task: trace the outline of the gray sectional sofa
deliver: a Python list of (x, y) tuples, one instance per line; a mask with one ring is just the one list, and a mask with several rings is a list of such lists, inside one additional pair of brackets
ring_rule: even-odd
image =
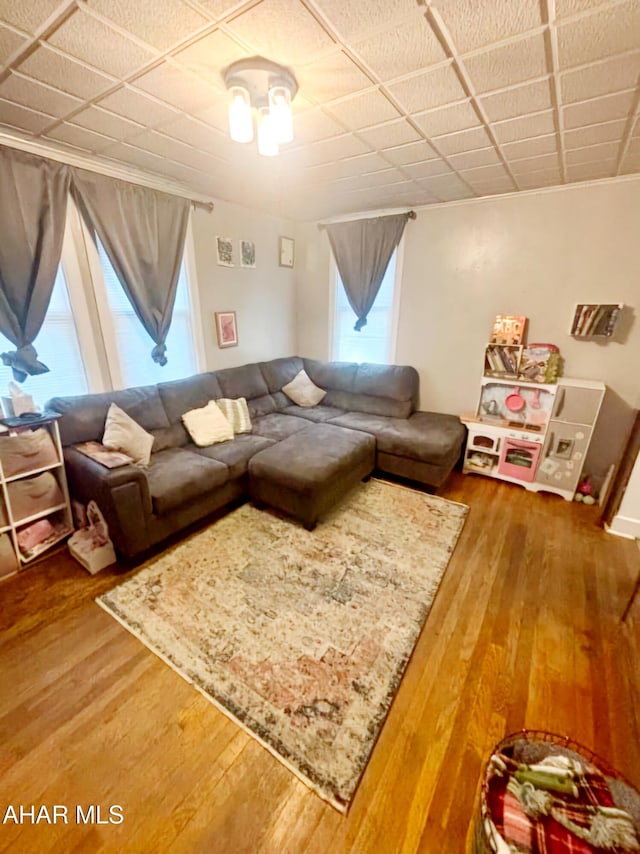
[[(96, 499), (104, 514), (117, 550), (125, 557), (134, 557), (195, 521), (245, 496), (294, 515), (309, 528), (345, 491), (376, 468), (383, 473), (402, 476), (436, 489), (445, 481), (460, 455), (466, 431), (456, 416), (416, 410), (419, 374), (412, 367), (328, 362), (296, 357), (289, 357), (196, 375), (182, 380), (100, 394), (51, 399), (47, 407), (62, 414), (59, 423), (71, 496), (83, 503)], [(102, 439), (107, 411), (113, 401), (155, 438), (149, 467), (130, 465), (108, 469), (73, 448), (76, 443)], [(185, 412), (220, 398), (247, 398), (253, 432), (238, 435), (232, 440), (201, 448), (192, 443), (180, 419)], [(314, 383), (327, 392), (319, 406), (296, 407), (281, 389), (303, 368)]]

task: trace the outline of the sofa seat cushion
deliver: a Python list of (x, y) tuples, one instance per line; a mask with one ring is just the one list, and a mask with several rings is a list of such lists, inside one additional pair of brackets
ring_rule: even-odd
[(312, 407), (301, 407), (294, 405), (289, 405), (284, 410), (284, 414), (305, 418), (314, 422), (325, 422), (337, 417), (345, 413), (345, 411), (334, 407), (320, 405)]
[(171, 448), (153, 454), (146, 474), (154, 513), (162, 515), (224, 484), (229, 478), (229, 469), (224, 463), (207, 457), (195, 452), (195, 445), (192, 451), (187, 448)]
[(309, 423), (304, 419), (281, 413), (272, 413), (261, 417), (253, 419), (253, 434), (276, 440), (277, 441), (284, 439), (293, 434), (310, 426)]
[(274, 444), (274, 440), (256, 435), (242, 434), (235, 437), (232, 441), (214, 445), (204, 448), (194, 448), (195, 452), (210, 459), (218, 460), (226, 465), (229, 470), (229, 476), (233, 479), (241, 476), (246, 473), (249, 461), (254, 454)]
[(389, 454), (439, 465), (446, 465), (458, 458), (465, 436), (465, 428), (456, 416), (441, 413), (415, 412), (407, 419), (373, 415), (356, 412), (350, 412), (331, 420), (330, 423), (370, 433), (376, 437), (378, 451)]

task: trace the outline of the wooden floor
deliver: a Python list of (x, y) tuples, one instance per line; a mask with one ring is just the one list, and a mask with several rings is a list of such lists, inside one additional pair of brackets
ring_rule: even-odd
[[(525, 727), (565, 733), (599, 753), (640, 787), (640, 603), (634, 606), (625, 627), (619, 621), (640, 568), (638, 544), (603, 533), (593, 509), (478, 476), (454, 474), (443, 495), (471, 505), (468, 519), (423, 632), (348, 815), (342, 816), (312, 793), (271, 756), (94, 603), (92, 598), (124, 577), (113, 569), (91, 578), (63, 552), (0, 586), (0, 813), (9, 805), (67, 806), (69, 824), (0, 824), (0, 850), (17, 852), (383, 852), (466, 852), (483, 760), (503, 734)], [(110, 805), (122, 806), (122, 824), (76, 824), (76, 806), (99, 805), (101, 821), (108, 821)]]

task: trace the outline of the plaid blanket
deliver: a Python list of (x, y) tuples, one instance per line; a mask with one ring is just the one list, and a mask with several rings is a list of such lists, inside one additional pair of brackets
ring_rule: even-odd
[(488, 815), (498, 833), (511, 850), (525, 854), (589, 854), (596, 851), (637, 851), (638, 847), (595, 847), (580, 836), (589, 836), (592, 823), (599, 807), (614, 807), (613, 800), (606, 779), (598, 769), (586, 763), (582, 763), (580, 770), (574, 777), (576, 788), (572, 794), (566, 794), (554, 791), (542, 796), (552, 805), (551, 814), (539, 814), (535, 819), (526, 813), (520, 799), (514, 792), (519, 786), (510, 783), (515, 777), (516, 771), (523, 767), (504, 754), (497, 754), (492, 760), (486, 796)]

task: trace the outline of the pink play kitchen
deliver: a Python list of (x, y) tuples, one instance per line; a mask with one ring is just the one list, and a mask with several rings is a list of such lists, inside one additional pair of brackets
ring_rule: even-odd
[[(531, 345), (530, 349), (518, 343), (497, 344), (493, 341), (487, 346), (493, 350), (491, 362), (485, 353), (485, 371), (481, 381), (479, 400), (475, 413), (460, 417), (469, 429), (463, 464), (463, 472), (481, 474), (521, 485), (530, 490), (555, 492), (568, 500), (572, 500), (582, 472), (586, 454), (606, 387), (601, 382), (579, 379), (557, 378), (557, 355), (553, 373), (545, 369), (540, 357), (541, 348), (546, 348), (546, 354), (558, 354), (554, 345)], [(502, 361), (506, 367), (501, 371), (495, 357), (495, 350), (507, 351)], [(538, 373), (531, 366), (527, 374), (521, 368), (535, 365)]]

